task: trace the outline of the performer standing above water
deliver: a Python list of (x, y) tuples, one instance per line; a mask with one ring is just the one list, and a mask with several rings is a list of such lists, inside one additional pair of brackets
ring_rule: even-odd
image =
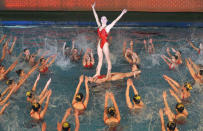
[(102, 16), (101, 18), (101, 22), (100, 24), (98, 16), (95, 10), (95, 2), (92, 6), (93, 11), (96, 21), (96, 22), (98, 26), (98, 30), (97, 28), (98, 35), (100, 39), (97, 46), (98, 61), (98, 64), (96, 70), (96, 75), (95, 73), (94, 77), (100, 76), (100, 73), (103, 61), (103, 52), (104, 52), (108, 65), (107, 77), (110, 77), (112, 65), (111, 64), (109, 48), (109, 44), (107, 40), (108, 34), (109, 33), (111, 29), (116, 23), (127, 11), (125, 8), (122, 12), (111, 24), (107, 25), (107, 21), (108, 21), (106, 17), (107, 16)]

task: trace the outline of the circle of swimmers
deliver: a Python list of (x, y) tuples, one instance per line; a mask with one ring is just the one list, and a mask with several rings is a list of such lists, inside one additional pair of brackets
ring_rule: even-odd
[[(109, 81), (114, 81), (131, 77), (137, 78), (141, 73), (139, 66), (140, 62), (140, 58), (133, 50), (133, 41), (130, 41), (130, 48), (127, 48), (127, 44), (124, 40), (123, 47), (123, 55), (125, 59), (132, 67), (130, 72), (123, 73), (121, 72), (111, 73), (111, 61), (109, 55), (109, 44), (107, 38), (111, 29), (116, 23), (127, 11), (125, 8), (121, 13), (111, 24), (107, 25), (107, 18), (103, 15), (100, 22), (95, 9), (95, 2), (92, 6), (93, 11), (98, 27), (97, 32), (98, 30), (99, 43), (97, 44), (98, 64), (96, 68), (96, 73), (93, 77), (89, 77), (81, 75), (72, 101), (72, 108), (67, 109), (63, 118), (62, 121), (57, 123), (57, 131), (68, 131), (73, 130), (78, 131), (80, 126), (79, 117), (87, 108), (89, 99), (89, 91), (88, 82), (98, 84)], [(46, 58), (45, 57), (48, 52), (43, 53), (37, 60), (40, 50), (36, 53), (31, 54), (27, 47), (10, 66), (6, 69), (3, 64), (0, 65), (0, 80), (5, 81), (8, 86), (0, 95), (0, 104), (2, 107), (0, 113), (1, 115), (9, 105), (11, 102), (7, 102), (12, 95), (17, 92), (31, 74), (36, 70), (40, 72), (31, 90), (26, 92), (27, 100), (32, 106), (29, 116), (35, 120), (41, 120), (44, 118), (47, 111), (51, 95), (52, 95), (52, 90), (48, 88), (51, 82), (51, 77), (47, 82), (40, 94), (36, 94), (37, 83), (40, 79), (40, 74), (49, 72), (49, 68), (54, 62), (57, 55), (53, 55)], [(176, 99), (177, 103), (175, 107), (176, 113), (172, 112), (167, 100), (167, 94), (165, 90), (163, 93), (163, 99), (165, 108), (159, 110), (160, 119), (161, 121), (162, 131), (178, 131), (177, 124), (184, 123), (188, 115), (188, 112), (184, 105), (184, 101), (190, 97), (190, 91), (193, 88), (191, 84), (187, 82), (183, 83), (179, 83), (166, 75), (163, 75), (163, 77), (172, 89), (169, 90), (171, 95)], [(103, 119), (105, 124), (112, 128), (116, 127), (120, 122), (121, 119), (119, 109), (114, 96), (113, 92), (106, 92), (105, 94)], [(88, 48), (84, 54), (83, 59), (82, 56), (82, 51), (79, 52), (77, 48), (76, 49), (74, 40), (72, 43), (72, 47), (68, 47), (65, 43), (62, 51), (65, 56), (69, 57), (71, 61), (78, 61), (82, 58), (82, 65), (86, 68), (92, 68), (95, 63), (92, 50)], [(140, 96), (133, 83), (132, 79), (127, 79), (126, 98), (126, 103), (129, 109), (134, 110), (139, 110), (143, 108), (144, 104)], [(183, 63), (180, 50), (171, 49), (173, 53), (171, 53), (169, 47), (166, 50), (168, 56), (163, 55), (161, 56), (171, 70), (176, 69), (179, 65)], [(185, 59), (188, 70), (196, 83), (203, 84), (203, 66), (195, 64), (189, 57), (189, 59)], [(0, 44), (4, 42), (2, 50), (2, 55), (0, 61), (2, 63), (4, 59), (6, 55), (11, 55), (18, 37), (6, 39), (7, 35), (3, 35), (0, 40)], [(19, 81), (15, 81), (7, 78), (7, 74), (13, 70), (18, 63), (18, 59), (23, 58), (32, 68), (27, 73), (22, 69), (17, 70), (16, 72), (19, 77)], [(153, 39), (143, 41), (144, 46), (146, 53), (153, 54), (155, 51)], [(107, 73), (106, 75), (101, 75), (100, 73), (103, 61), (103, 52), (106, 58), (108, 66)], [(189, 45), (196, 50), (199, 55), (203, 50), (203, 44), (200, 43), (199, 47), (196, 47), (193, 43), (189, 41)], [(75, 118), (75, 128), (71, 126), (71, 124), (66, 120), (73, 111)], [(79, 91), (84, 80), (86, 93), (85, 96)], [(131, 86), (135, 95), (130, 99), (129, 92)], [(46, 131), (46, 122), (42, 122), (42, 131)], [(113, 106), (108, 106), (108, 102), (109, 98), (113, 102)], [(168, 117), (168, 121), (165, 125), (164, 118), (164, 114)], [(41, 107), (45, 100), (44, 108)], [(12, 43), (10, 47), (8, 43)]]

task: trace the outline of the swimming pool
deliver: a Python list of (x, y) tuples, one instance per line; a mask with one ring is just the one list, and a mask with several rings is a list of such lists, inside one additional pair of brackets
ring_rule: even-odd
[[(172, 27), (121, 27), (123, 28), (116, 27), (111, 30), (110, 37), (110, 46), (112, 65), (112, 72), (126, 72), (130, 71), (130, 66), (124, 59), (122, 55), (122, 48), (124, 39), (128, 41), (133, 40), (135, 44), (135, 50), (141, 58), (141, 67), (142, 73), (140, 78), (133, 80), (134, 84), (141, 96), (146, 106), (144, 110), (136, 114), (128, 110), (125, 100), (126, 79), (114, 82), (110, 82), (100, 85), (90, 84), (90, 99), (85, 114), (79, 117), (80, 121), (80, 131), (101, 131), (108, 130), (103, 121), (104, 95), (106, 90), (113, 92), (121, 114), (121, 121), (117, 131), (156, 131), (161, 130), (160, 120), (158, 112), (160, 108), (164, 107), (162, 96), (162, 91), (170, 89), (169, 85), (162, 77), (163, 73), (182, 83), (193, 80), (186, 68), (185, 64), (181, 65), (177, 70), (171, 71), (161, 58), (160, 55), (165, 53), (166, 47), (173, 47), (182, 51), (183, 58), (191, 57), (195, 62), (203, 64), (203, 54), (199, 55), (190, 47), (186, 40), (191, 39), (196, 44), (203, 41), (203, 28), (191, 27), (184, 28)], [(49, 50), (48, 55), (57, 54), (57, 60), (50, 69), (49, 73), (41, 76), (39, 83), (37, 87), (37, 93), (42, 90), (47, 80), (51, 77), (52, 81), (49, 87), (53, 91), (48, 109), (45, 118), (48, 131), (55, 131), (57, 126), (57, 121), (61, 121), (64, 114), (67, 108), (71, 107), (72, 99), (81, 74), (92, 76), (95, 72), (95, 67), (91, 70), (84, 69), (80, 63), (73, 63), (63, 57), (61, 53), (61, 49), (64, 42), (71, 46), (71, 40), (75, 39), (77, 47), (84, 50), (89, 47), (93, 49), (97, 64), (96, 45), (97, 35), (96, 28), (90, 27), (71, 27), (44, 25), (37, 26), (2, 26), (0, 29), (0, 35), (6, 34), (9, 36), (17, 36), (18, 38), (12, 57), (4, 61), (4, 65), (8, 66), (24, 48), (28, 48), (35, 53), (38, 49)], [(0, 131), (37, 131), (41, 129), (39, 124), (33, 122), (29, 115), (31, 107), (26, 101), (25, 92), (31, 90), (38, 73), (37, 71), (31, 75), (29, 79), (11, 99), (11, 104), (5, 112), (0, 118)], [(199, 131), (203, 130), (203, 104), (202, 87), (196, 84), (191, 93), (190, 103), (186, 105), (189, 115), (186, 125), (178, 125), (179, 131)], [(153, 38), (156, 53), (150, 56), (144, 52), (143, 39)], [(169, 105), (173, 111), (176, 103), (175, 99), (170, 96), (169, 92), (167, 92)], [(27, 71), (30, 67), (21, 60), (15, 69), (23, 68)], [(73, 114), (67, 119), (73, 126), (75, 120)], [(16, 74), (13, 70), (7, 77), (17, 79)], [(6, 86), (4, 82), (1, 82), (2, 91)], [(106, 73), (106, 66), (103, 66), (102, 73)], [(86, 92), (85, 91), (82, 84), (82, 92)], [(167, 118), (165, 115), (165, 122), (167, 122)]]

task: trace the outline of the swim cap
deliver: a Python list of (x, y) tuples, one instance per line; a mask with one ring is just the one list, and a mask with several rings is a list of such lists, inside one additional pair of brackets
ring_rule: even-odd
[(182, 113), (184, 109), (184, 105), (181, 103), (177, 103), (176, 106), (177, 111), (181, 113)]
[(39, 110), (41, 106), (39, 103), (34, 103), (33, 105), (32, 103), (32, 108), (35, 112), (39, 111)]
[(170, 131), (174, 131), (176, 127), (176, 123), (172, 121), (169, 121), (167, 124), (167, 126)]
[(193, 89), (190, 83), (186, 82), (184, 85), (184, 86), (186, 89), (188, 91)]
[(21, 74), (23, 70), (21, 69), (20, 69), (16, 71), (17, 75), (20, 76), (20, 74)]
[(113, 107), (109, 107), (107, 110), (108, 114), (110, 114), (112, 116), (116, 115), (115, 114), (115, 108)]
[(6, 83), (7, 85), (11, 85), (13, 82), (13, 80), (7, 80)]
[(27, 97), (32, 98), (32, 94), (33, 95), (31, 91), (27, 91), (26, 94)]
[(68, 122), (64, 122), (62, 125), (62, 127), (63, 131), (68, 131), (70, 128), (70, 124)]
[(75, 100), (76, 98), (76, 102), (77, 100), (78, 102), (82, 101), (83, 97), (83, 94), (82, 93), (78, 93), (76, 96)]
[(133, 99), (136, 104), (139, 104), (141, 99), (141, 96), (137, 95), (134, 95)]

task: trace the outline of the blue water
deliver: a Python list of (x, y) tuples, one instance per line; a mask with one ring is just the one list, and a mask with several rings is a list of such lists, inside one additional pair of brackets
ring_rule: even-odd
[[(122, 47), (124, 39), (128, 41), (133, 40), (135, 44), (135, 50), (141, 58), (141, 67), (142, 73), (140, 78), (133, 80), (135, 86), (142, 97), (143, 101), (146, 105), (145, 109), (137, 114), (130, 111), (127, 107), (125, 99), (126, 79), (114, 82), (110, 82), (100, 85), (90, 84), (90, 98), (87, 109), (83, 115), (79, 117), (80, 121), (80, 131), (104, 131), (108, 130), (103, 121), (104, 99), (104, 95), (106, 91), (113, 91), (121, 114), (121, 121), (117, 131), (156, 131), (161, 130), (160, 120), (158, 112), (160, 108), (164, 107), (162, 96), (162, 91), (167, 90), (169, 106), (175, 113), (175, 100), (168, 91), (170, 87), (166, 81), (161, 77), (164, 73), (182, 84), (186, 81), (193, 81), (193, 80), (184, 64), (174, 71), (169, 70), (168, 67), (160, 57), (162, 54), (166, 54), (166, 47), (173, 47), (182, 51), (183, 59), (189, 57), (197, 63), (203, 64), (203, 55), (198, 55), (189, 45), (186, 40), (188, 39), (193, 40), (197, 46), (199, 42), (203, 42), (203, 28), (199, 28), (189, 27), (185, 28), (159, 27), (137, 27), (135, 28), (129, 27), (115, 28), (111, 30), (110, 36), (113, 40), (109, 40), (110, 46), (112, 65), (112, 72), (126, 72), (130, 71), (130, 66), (124, 59), (122, 55)], [(64, 42), (71, 46), (71, 40), (75, 39), (77, 48), (84, 50), (89, 47), (93, 49), (97, 64), (97, 58), (96, 47), (97, 39), (96, 28), (89, 27), (66, 27), (65, 26), (50, 26), (6, 26), (0, 27), (0, 36), (6, 34), (12, 38), (17, 35), (18, 39), (12, 56), (7, 56), (3, 63), (7, 66), (10, 65), (24, 48), (29, 48), (32, 54), (39, 49), (45, 51), (49, 50), (48, 56), (53, 54), (57, 54), (57, 58), (55, 62), (50, 68), (50, 72), (45, 75), (41, 75), (37, 88), (37, 93), (40, 93), (49, 78), (53, 78), (49, 88), (53, 91), (48, 109), (45, 118), (47, 125), (47, 131), (55, 131), (57, 126), (57, 121), (61, 121), (67, 108), (71, 107), (71, 102), (81, 74), (91, 76), (95, 74), (95, 69), (88, 70), (83, 68), (81, 62), (77, 63), (73, 63), (62, 56), (61, 51)], [(20, 89), (10, 100), (11, 104), (0, 118), (0, 131), (38, 131), (41, 129), (40, 124), (33, 122), (29, 115), (31, 108), (30, 104), (26, 102), (25, 92), (31, 90), (38, 73), (36, 70), (30, 77), (24, 85)], [(189, 113), (188, 119), (186, 125), (178, 125), (179, 131), (199, 131), (203, 130), (203, 105), (202, 86), (195, 84), (191, 94), (190, 103), (185, 105)], [(143, 45), (143, 39), (153, 39), (156, 50), (156, 54), (150, 55), (146, 54)], [(21, 61), (14, 70), (22, 68), (28, 71), (30, 68), (27, 63)], [(17, 74), (13, 71), (7, 77), (18, 80)], [(68, 119), (74, 128), (74, 116), (72, 115)], [(4, 82), (0, 82), (1, 90), (5, 90), (6, 86)], [(103, 64), (102, 73), (106, 73), (106, 63)], [(81, 91), (85, 93), (84, 84), (81, 87)], [(165, 115), (165, 123), (168, 121)]]

